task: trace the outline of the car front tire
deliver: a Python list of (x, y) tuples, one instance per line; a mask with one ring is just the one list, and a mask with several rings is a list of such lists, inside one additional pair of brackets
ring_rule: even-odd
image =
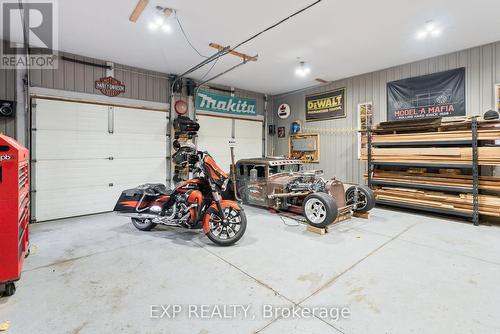
[(338, 208), (336, 203), (332, 196), (328, 194), (319, 192), (310, 194), (303, 200), (303, 212), (304, 216), (309, 224), (315, 227), (323, 228), (335, 221), (338, 215)]

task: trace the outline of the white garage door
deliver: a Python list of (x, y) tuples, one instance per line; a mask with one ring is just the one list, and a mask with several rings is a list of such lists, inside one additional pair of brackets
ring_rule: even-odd
[(122, 190), (148, 182), (166, 183), (166, 143), (167, 117), (166, 113), (138, 109), (102, 106), (93, 104), (37, 99), (34, 111), (34, 164), (34, 219), (41, 221), (102, 212), (111, 211)]
[(258, 121), (252, 121), (236, 119), (235, 122), (235, 137), (237, 142), (237, 146), (235, 148), (235, 161), (245, 158), (254, 158), (261, 157), (263, 152), (262, 151), (263, 144), (262, 141), (262, 122)]
[(225, 171), (229, 173), (231, 161), (230, 150), (228, 144), (232, 134), (232, 120), (229, 118), (215, 117), (203, 115), (197, 115), (197, 118), (200, 125), (197, 141), (197, 148), (201, 151), (207, 151), (214, 159), (219, 167), (220, 167)]
[[(198, 114), (197, 118), (200, 125), (200, 129), (198, 133), (197, 146), (199, 150), (208, 151), (213, 157), (219, 166), (228, 173), (230, 171), (231, 159), (229, 144), (229, 140), (232, 136), (233, 119)], [(253, 158), (262, 156), (262, 122), (238, 119), (234, 119), (235, 127), (234, 132), (237, 145), (235, 149), (235, 161), (244, 158)]]

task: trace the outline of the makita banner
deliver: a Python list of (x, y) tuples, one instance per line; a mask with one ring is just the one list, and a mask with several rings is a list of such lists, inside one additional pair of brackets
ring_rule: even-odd
[(465, 103), (465, 67), (453, 70), (422, 76), (390, 82), (387, 85), (387, 120), (395, 120), (416, 119), (430, 117), (441, 117), (466, 116)]
[(256, 107), (256, 100), (217, 94), (205, 91), (199, 91), (196, 97), (196, 109), (200, 111), (207, 111), (246, 116), (257, 116)]

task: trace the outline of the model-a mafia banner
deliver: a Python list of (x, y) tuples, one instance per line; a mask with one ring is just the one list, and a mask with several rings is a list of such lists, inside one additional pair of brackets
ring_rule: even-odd
[(315, 121), (346, 117), (345, 100), (345, 88), (340, 89), (324, 93), (313, 95), (309, 95), (305, 97), (306, 109), (306, 121)]
[(430, 117), (442, 117), (463, 116), (466, 114), (465, 105), (465, 67), (453, 70), (422, 76), (390, 82), (387, 85), (387, 100), (388, 120), (397, 120), (416, 119)]

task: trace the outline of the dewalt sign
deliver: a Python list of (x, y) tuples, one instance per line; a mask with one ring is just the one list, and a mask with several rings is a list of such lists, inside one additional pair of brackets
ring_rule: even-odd
[(346, 117), (345, 88), (340, 89), (324, 93), (306, 96), (305, 100), (306, 106), (306, 121), (315, 121), (329, 119), (342, 118)]

